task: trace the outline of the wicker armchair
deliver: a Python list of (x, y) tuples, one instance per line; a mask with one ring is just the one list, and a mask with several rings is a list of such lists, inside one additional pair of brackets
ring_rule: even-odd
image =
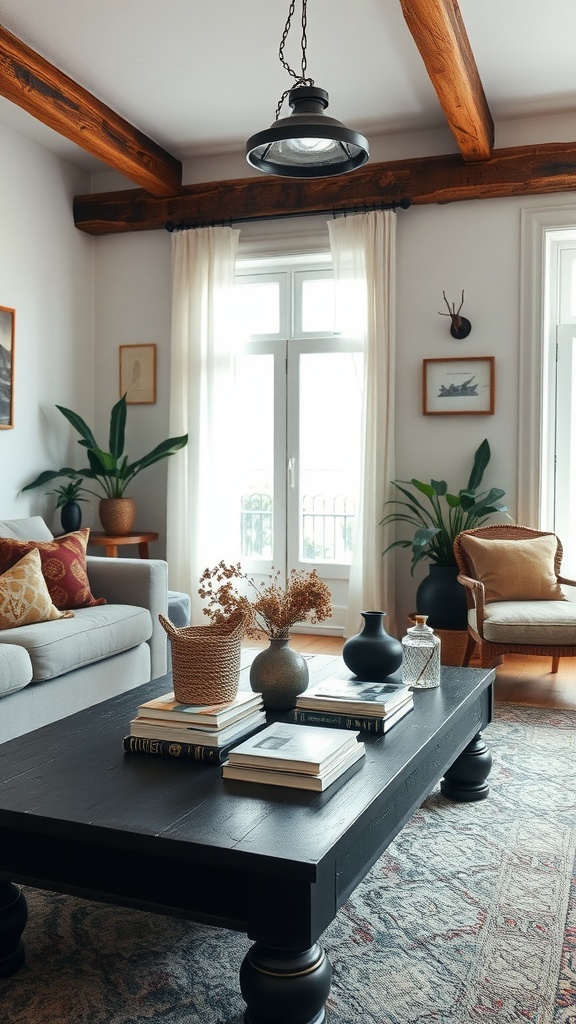
[[(562, 584), (576, 587), (576, 581), (561, 577), (562, 545), (556, 534), (514, 525), (495, 525), (464, 531), (454, 539), (454, 552), (459, 571), (458, 581), (465, 587), (468, 609), (468, 641), (463, 663), (467, 666), (477, 644), (482, 667), (491, 667), (501, 663), (504, 654), (550, 655), (552, 659), (552, 673), (557, 673), (561, 656), (576, 656), (576, 604), (564, 598), (561, 588)], [(522, 542), (516, 552), (514, 546), (516, 542)]]

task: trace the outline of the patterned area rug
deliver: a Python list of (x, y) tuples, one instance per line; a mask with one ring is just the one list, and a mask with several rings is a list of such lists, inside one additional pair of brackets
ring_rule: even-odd
[[(474, 804), (453, 804), (434, 792), (356, 890), (322, 938), (333, 967), (333, 985), (329, 1003), (329, 1024), (576, 1024), (576, 713), (506, 705), (497, 707), (496, 720), (484, 734), (494, 756), (489, 800)], [(0, 1019), (3, 1024), (240, 1024), (244, 1005), (238, 989), (238, 970), (249, 943), (244, 935), (28, 889), (30, 915), (26, 935), (28, 961), (21, 973), (0, 983)]]

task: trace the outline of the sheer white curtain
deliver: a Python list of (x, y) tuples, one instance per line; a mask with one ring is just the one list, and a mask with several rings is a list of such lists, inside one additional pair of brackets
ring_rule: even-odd
[(169, 587), (191, 594), (192, 623), (205, 622), (197, 592), (201, 572), (221, 560), (237, 560), (239, 547), (239, 521), (234, 470), (237, 463), (234, 448), (234, 334), (232, 320), (234, 278), (239, 232), (229, 227), (213, 227), (176, 232), (172, 235), (172, 315), (171, 350), (170, 436), (189, 434), (188, 446), (168, 461), (167, 524), (167, 557), (170, 569)]
[(396, 216), (393, 211), (378, 211), (339, 218), (328, 223), (335, 276), (338, 328), (360, 340), (364, 353), (362, 420), (363, 449), (345, 632), (347, 636), (355, 634), (361, 626), (360, 610), (384, 610), (387, 614), (385, 626), (388, 632), (396, 633), (394, 560), (388, 557), (384, 563), (382, 552), (391, 540), (390, 529), (379, 526), (390, 482), (394, 478), (395, 368), (395, 288)]

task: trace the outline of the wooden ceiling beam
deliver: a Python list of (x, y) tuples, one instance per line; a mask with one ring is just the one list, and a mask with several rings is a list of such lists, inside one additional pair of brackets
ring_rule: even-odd
[(197, 226), (336, 211), (361, 211), (408, 200), (415, 205), (576, 191), (576, 143), (550, 143), (534, 146), (496, 150), (489, 162), (466, 163), (459, 154), (372, 164), (340, 177), (308, 180), (266, 177), (219, 181), (183, 186), (178, 197), (154, 197), (142, 190), (129, 190), (74, 197), (74, 218), (76, 227), (92, 235), (103, 235), (165, 228), (168, 222)]
[(464, 160), (473, 161), (490, 159), (494, 138), (494, 126), (476, 64), (456, 0), (400, 0), (404, 17), (424, 62), (427, 71)]
[(111, 167), (155, 195), (168, 195), (176, 193), (181, 186), (182, 167), (180, 162), (13, 35), (0, 26), (0, 94)]

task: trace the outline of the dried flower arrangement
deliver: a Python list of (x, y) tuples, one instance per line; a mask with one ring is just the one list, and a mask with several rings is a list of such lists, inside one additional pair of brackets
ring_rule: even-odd
[[(307, 620), (313, 625), (332, 616), (331, 596), (329, 588), (318, 576), (315, 569), (309, 572), (292, 570), (284, 588), (279, 583), (280, 571), (275, 571), (269, 584), (256, 584), (254, 580), (243, 572), (239, 563), (228, 565), (222, 561), (212, 569), (206, 569), (200, 579), (199, 596), (209, 602), (203, 612), (214, 622), (222, 621), (240, 609), (245, 617), (245, 634), (250, 637), (257, 637), (263, 632), (271, 639), (287, 639), (291, 628), (297, 623)], [(234, 580), (244, 581), (253, 597), (238, 593)]]

